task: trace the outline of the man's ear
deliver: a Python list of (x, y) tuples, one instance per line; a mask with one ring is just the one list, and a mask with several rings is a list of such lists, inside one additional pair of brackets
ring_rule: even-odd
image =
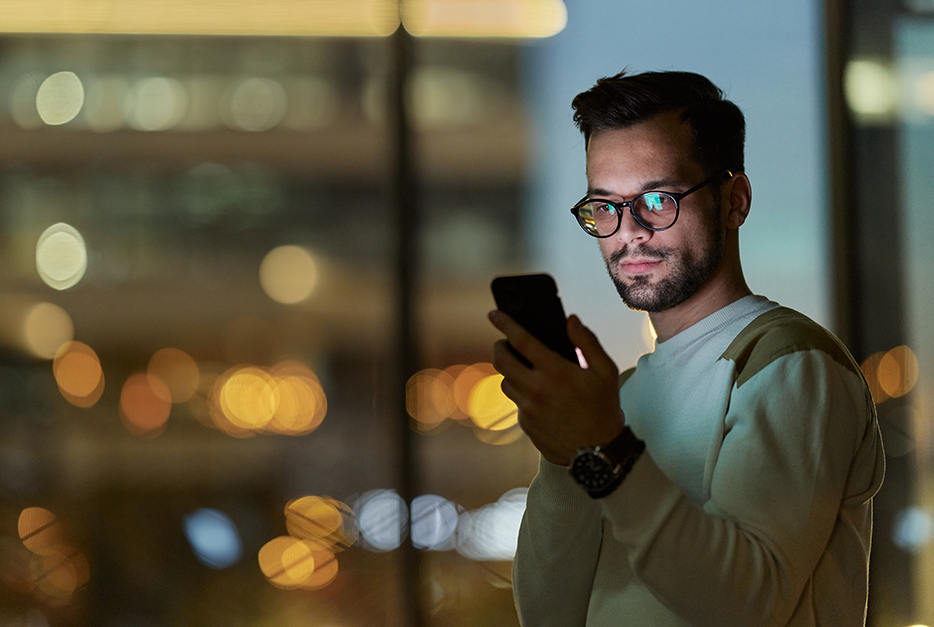
[(741, 172), (734, 175), (727, 183), (725, 187), (724, 193), (727, 197), (729, 208), (725, 222), (728, 229), (737, 229), (743, 225), (750, 211), (752, 194), (751, 184), (746, 174)]

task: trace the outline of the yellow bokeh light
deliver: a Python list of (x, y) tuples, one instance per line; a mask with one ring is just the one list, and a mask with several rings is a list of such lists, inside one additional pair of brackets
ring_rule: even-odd
[(130, 376), (125, 382), (121, 391), (120, 402), (120, 415), (127, 429), (135, 435), (157, 434), (163, 429), (169, 417), (171, 410), (171, 394), (168, 388), (160, 379), (149, 376), (145, 373), (137, 373)]
[(87, 345), (81, 342), (71, 341), (62, 345), (57, 352), (53, 360), (53, 374), (60, 391), (65, 399), (72, 404), (81, 407), (91, 407), (99, 400), (104, 388), (104, 378), (102, 368), (97, 354)]
[(873, 399), (876, 404), (882, 403), (890, 398), (879, 383), (878, 374), (878, 367), (885, 353), (879, 352), (867, 358), (860, 366), (862, 372)]
[(285, 513), (287, 529), (292, 537), (318, 542), (322, 547), (332, 550), (341, 550), (353, 544), (355, 538), (346, 524), (352, 510), (344, 503), (327, 497), (307, 496), (290, 501), (285, 508)]
[(238, 369), (226, 379), (220, 392), (220, 405), (225, 416), (237, 426), (251, 430), (262, 429), (270, 422), (278, 409), (280, 395), (276, 380), (262, 369), (253, 367), (244, 367)]
[(917, 383), (919, 376), (919, 365), (917, 357), (909, 347), (902, 345), (894, 348), (884, 354), (878, 362), (877, 371), (878, 386), (890, 397), (896, 398), (907, 394)]
[(172, 403), (183, 403), (192, 397), (198, 388), (200, 377), (198, 366), (194, 359), (182, 350), (171, 348), (167, 348), (157, 351), (150, 360), (147, 369), (147, 375), (160, 379), (168, 388)]
[(424, 426), (436, 425), (449, 417), (454, 413), (456, 406), (453, 394), (454, 378), (446, 372), (435, 369), (425, 369), (412, 376), (406, 384), (406, 404), (409, 415)]
[(478, 363), (463, 368), (455, 367), (447, 371), (456, 379), (452, 389), (458, 413), (454, 413), (456, 418), (469, 420), (470, 412), (470, 405), (469, 400), (470, 394), (478, 382), (487, 377), (497, 374), (491, 363)]
[(26, 314), (23, 324), (23, 335), (26, 346), (31, 353), (37, 357), (44, 359), (52, 359), (62, 345), (73, 340), (74, 336), (74, 327), (71, 318), (65, 310), (52, 303), (42, 302), (32, 306)]
[(407, 31), (416, 36), (441, 37), (483, 37), (538, 38), (550, 37), (562, 31), (567, 24), (567, 11), (563, 1), (559, 0), (405, 0), (403, 8), (403, 22)]
[(269, 581), (275, 586), (286, 589), (297, 588), (313, 574), (315, 568), (313, 550), (306, 541), (287, 536), (280, 536), (266, 543), (259, 551), (258, 558), (261, 570)]
[(307, 250), (299, 246), (287, 245), (272, 249), (262, 261), (259, 272), (259, 278), (262, 289), (274, 301), (285, 304), (294, 304), (309, 298), (318, 283), (318, 264)]
[(61, 524), (58, 520), (57, 516), (47, 509), (40, 507), (27, 507), (20, 514), (17, 525), (19, 536), (26, 548), (36, 554), (42, 555), (47, 553), (62, 542), (63, 532)]
[(481, 428), (497, 431), (508, 429), (516, 425), (518, 421), (518, 409), (515, 403), (502, 393), (501, 386), (504, 377), (498, 374), (485, 377), (476, 383), (469, 396), (469, 415), (476, 425)]
[(884, 119), (895, 111), (898, 105), (899, 88), (896, 76), (891, 67), (878, 61), (857, 59), (848, 62), (844, 74), (844, 89), (847, 102), (852, 112), (863, 119)]
[(337, 576), (339, 567), (338, 561), (334, 553), (330, 550), (311, 541), (306, 541), (306, 545), (310, 548), (312, 558), (314, 562), (314, 572), (300, 584), (300, 588), (306, 590), (317, 590), (325, 587), (331, 583)]
[(85, 94), (83, 85), (77, 75), (69, 71), (63, 71), (51, 75), (43, 81), (37, 92), (36, 99), (36, 109), (40, 117), (46, 124), (54, 126), (64, 124), (75, 118), (80, 111), (84, 103)]
[(36, 247), (36, 265), (39, 275), (46, 284), (58, 290), (63, 290), (75, 286), (83, 277), (87, 268), (87, 251), (85, 242), (79, 231), (66, 223), (57, 223), (47, 228), (39, 238)]

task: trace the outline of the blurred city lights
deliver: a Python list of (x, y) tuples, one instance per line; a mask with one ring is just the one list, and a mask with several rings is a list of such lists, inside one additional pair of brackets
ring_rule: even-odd
[(457, 531), (457, 551), (469, 559), (481, 561), (500, 561), (513, 559), (517, 545), (519, 528), (526, 504), (527, 488), (517, 488), (506, 493), (497, 502), (472, 511), (461, 513)]
[(409, 415), (424, 427), (432, 427), (452, 416), (456, 408), (453, 394), (454, 378), (446, 372), (434, 369), (426, 369), (417, 373), (410, 378), (406, 385), (406, 405)]
[(29, 571), (36, 592), (48, 599), (66, 598), (88, 582), (90, 575), (87, 559), (80, 551), (66, 543), (63, 525), (56, 515), (42, 507), (28, 507), (21, 511), (17, 526), (19, 536), (24, 546), (33, 554), (30, 560)]
[(227, 126), (233, 129), (254, 132), (266, 131), (278, 125), (286, 114), (288, 101), (286, 91), (279, 82), (267, 78), (252, 77), (243, 79), (231, 85), (222, 98), (222, 118)]
[(327, 497), (313, 496), (307, 496), (291, 500), (285, 507), (286, 528), (291, 536), (299, 539), (315, 541), (323, 547), (336, 551), (343, 550), (355, 542), (355, 529), (351, 523), (352, 511), (350, 507), (339, 501)]
[(918, 358), (908, 346), (901, 345), (884, 352), (877, 352), (866, 359), (860, 366), (874, 400), (877, 404), (892, 398), (903, 396), (912, 390), (917, 383), (920, 373)]
[(242, 541), (236, 526), (228, 516), (219, 510), (208, 508), (202, 508), (185, 517), (184, 522), (185, 535), (197, 558), (203, 563), (211, 568), (219, 569), (226, 568), (238, 562), (242, 556)]
[(87, 251), (84, 239), (78, 230), (66, 223), (57, 223), (47, 228), (39, 237), (36, 247), (36, 264), (39, 275), (46, 284), (58, 290), (64, 290), (77, 284), (83, 277), (87, 268)]
[(289, 536), (280, 536), (266, 543), (260, 550), (258, 556), (259, 565), (263, 573), (272, 584), (283, 589), (292, 589), (297, 588), (305, 581), (311, 577), (315, 569), (315, 562), (312, 547), (308, 542)]
[(852, 60), (847, 63), (844, 75), (844, 85), (846, 100), (851, 110), (858, 118), (866, 121), (883, 120), (891, 116), (898, 106), (898, 81), (891, 67), (878, 61), (866, 60)]
[(458, 511), (456, 505), (438, 495), (426, 494), (414, 498), (411, 505), (411, 532), (412, 542), (415, 547), (428, 550), (447, 550), (454, 547), (458, 522)]
[(25, 316), (22, 327), (26, 347), (34, 356), (44, 359), (52, 359), (62, 345), (73, 340), (74, 334), (74, 326), (71, 318), (65, 310), (55, 304), (46, 302), (40, 302), (31, 306)]
[(63, 71), (51, 75), (42, 82), (36, 94), (36, 109), (42, 121), (51, 126), (62, 125), (74, 119), (80, 111), (84, 103), (85, 95), (83, 84), (75, 73), (68, 71)]
[(171, 394), (168, 387), (158, 378), (149, 376), (145, 373), (136, 373), (127, 378), (122, 388), (120, 398), (120, 415), (126, 428), (135, 435), (150, 435), (159, 433), (164, 427), (169, 417), (171, 410)]
[(183, 351), (175, 348), (166, 348), (158, 351), (150, 359), (147, 370), (147, 374), (162, 381), (168, 389), (172, 403), (182, 403), (190, 399), (198, 388), (200, 375), (197, 364), (193, 358)]
[(100, 361), (94, 350), (82, 342), (71, 341), (63, 344), (56, 353), (53, 360), (53, 373), (60, 392), (67, 401), (74, 405), (85, 408), (93, 406), (99, 399), (104, 389), (104, 377)]
[(125, 95), (122, 102), (123, 116), (132, 128), (142, 131), (163, 131), (175, 127), (183, 118), (187, 112), (188, 100), (187, 92), (181, 82), (173, 78), (163, 77), (147, 77), (136, 82)]
[(470, 416), (478, 427), (495, 431), (508, 429), (516, 425), (518, 421), (518, 406), (502, 392), (501, 385), (504, 376), (496, 374), (483, 378), (474, 386), (469, 395)]
[(909, 552), (916, 553), (922, 550), (934, 537), (934, 520), (928, 510), (918, 507), (909, 507), (899, 513), (896, 519), (893, 534), (893, 539), (896, 545)]
[(220, 405), (225, 416), (239, 427), (251, 430), (261, 430), (270, 422), (278, 409), (280, 393), (279, 388), (272, 376), (260, 368), (254, 367), (243, 367), (235, 370), (227, 379), (222, 386), (219, 397)]
[(914, 387), (918, 380), (919, 374), (919, 365), (917, 357), (909, 347), (903, 345), (894, 348), (885, 353), (879, 362), (877, 372), (879, 384), (888, 396), (895, 398), (905, 395)]
[(260, 266), (259, 278), (262, 289), (274, 301), (285, 304), (294, 304), (309, 298), (318, 283), (318, 265), (313, 256), (304, 248), (292, 245), (276, 247), (265, 256)]
[(399, 547), (407, 535), (408, 521), (408, 508), (403, 499), (396, 492), (389, 490), (373, 490), (362, 495), (356, 502), (353, 507), (356, 517), (356, 523), (366, 547), (378, 551), (390, 551)]

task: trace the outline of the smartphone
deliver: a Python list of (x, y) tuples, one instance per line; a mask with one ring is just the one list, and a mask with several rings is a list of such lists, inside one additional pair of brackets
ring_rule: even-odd
[[(567, 335), (566, 318), (554, 279), (549, 274), (534, 274), (502, 276), (495, 277), (490, 285), (498, 309), (506, 313), (549, 348), (576, 364), (578, 360), (576, 350)], [(528, 366), (532, 366), (526, 358), (514, 350), (515, 354)]]

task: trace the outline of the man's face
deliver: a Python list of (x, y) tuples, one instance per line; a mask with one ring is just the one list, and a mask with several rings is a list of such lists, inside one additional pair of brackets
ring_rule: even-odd
[[(680, 215), (675, 225), (666, 231), (651, 231), (640, 226), (626, 209), (619, 231), (613, 236), (598, 240), (608, 271), (622, 299), (630, 308), (652, 312), (664, 311), (685, 302), (712, 278), (720, 266), (724, 254), (725, 230), (721, 216), (716, 184), (687, 196), (680, 203)], [(682, 192), (711, 176), (691, 158), (691, 142), (688, 128), (673, 115), (663, 115), (629, 128), (598, 132), (591, 136), (587, 152), (588, 192), (590, 196), (625, 202), (643, 192), (652, 190)]]

